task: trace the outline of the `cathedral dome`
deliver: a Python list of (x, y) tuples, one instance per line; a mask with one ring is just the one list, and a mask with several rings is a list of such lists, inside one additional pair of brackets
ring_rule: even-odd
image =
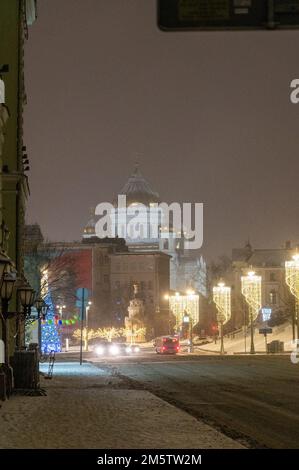
[(90, 210), (90, 216), (91, 216), (85, 227), (84, 226), (83, 238), (89, 238), (95, 236), (95, 228), (96, 224), (99, 219), (99, 217), (95, 215), (95, 208), (92, 207)]
[(134, 203), (141, 203), (148, 206), (152, 203), (159, 203), (159, 194), (155, 191), (154, 191), (149, 183), (143, 176), (140, 171), (138, 163), (136, 165), (133, 174), (131, 175), (119, 194), (122, 195), (126, 195), (127, 201), (127, 205)]

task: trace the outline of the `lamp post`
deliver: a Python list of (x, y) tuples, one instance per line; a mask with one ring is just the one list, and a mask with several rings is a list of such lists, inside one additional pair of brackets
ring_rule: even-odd
[(19, 300), (23, 309), (23, 310), (22, 314), (18, 316), (18, 329), (17, 327), (18, 332), (17, 336), (18, 340), (18, 347), (20, 348), (21, 344), (20, 337), (20, 331), (22, 319), (22, 315), (24, 320), (29, 317), (31, 312), (31, 308), (34, 303), (35, 292), (28, 284), (24, 284), (18, 288), (18, 292)]
[(164, 297), (165, 301), (169, 302), (168, 303), (168, 332), (169, 336), (171, 334), (170, 313), (170, 305), (169, 301), (170, 297), (169, 294), (165, 294)]
[(36, 300), (35, 302), (35, 306), (38, 314), (38, 340), (39, 350), (41, 351), (42, 342), (41, 327), (41, 320), (46, 318), (46, 315), (48, 310), (48, 306), (44, 300), (40, 295)]
[(193, 323), (192, 316), (186, 312), (184, 312), (183, 321), (184, 324), (188, 324), (188, 328), (189, 344), (189, 351), (187, 352), (193, 352)]
[(261, 286), (262, 280), (261, 276), (256, 275), (254, 271), (250, 271), (246, 276), (241, 276), (241, 287), (242, 295), (244, 296), (249, 308), (250, 329), (251, 335), (251, 339), (250, 354), (255, 354), (254, 339), (254, 326), (253, 324), (257, 317), (259, 313), (261, 306)]
[(88, 320), (89, 310), (92, 304), (91, 300), (90, 302), (89, 300), (85, 310), (86, 315), (85, 316), (85, 327), (86, 331), (85, 342), (85, 350), (87, 353), (88, 349)]
[(223, 326), (226, 322), (230, 320), (231, 316), (231, 288), (226, 286), (223, 282), (219, 282), (217, 286), (213, 287), (213, 300), (216, 305), (218, 314), (217, 315), (217, 320), (220, 327), (220, 337), (221, 339), (220, 354), (225, 354), (224, 345)]
[(291, 261), (285, 261), (285, 276), (286, 282), (289, 288), (291, 293), (295, 298), (295, 315), (293, 315), (293, 340), (295, 340), (295, 324), (297, 324), (297, 339), (299, 339), (299, 255), (298, 253), (293, 256)]
[(9, 265), (11, 265), (11, 261), (6, 254), (2, 251), (0, 251), (0, 283), (2, 283), (4, 274), (6, 271)]
[(8, 272), (10, 273), (4, 273), (3, 275), (1, 289), (2, 313), (2, 328), (3, 332), (2, 335), (5, 348), (5, 363), (9, 368), (9, 354), (8, 333), (8, 326), (7, 322), (8, 318), (8, 309), (9, 303), (12, 297), (14, 285), (16, 281), (16, 273)]
[(57, 310), (58, 309), (61, 320), (62, 318), (63, 310), (66, 309), (66, 305), (56, 305)]
[(189, 314), (190, 321), (189, 324), (189, 336), (190, 348), (190, 352), (193, 352), (193, 331), (194, 321), (196, 320), (197, 316), (198, 304), (196, 301), (195, 291), (192, 290), (192, 289), (188, 289), (186, 293), (187, 295), (186, 304)]

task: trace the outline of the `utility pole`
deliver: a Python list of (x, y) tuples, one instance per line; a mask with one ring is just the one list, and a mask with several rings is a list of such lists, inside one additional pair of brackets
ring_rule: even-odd
[(83, 335), (84, 317), (85, 299), (85, 288), (82, 288), (81, 308), (81, 330), (80, 349), (80, 365), (82, 365), (83, 359)]

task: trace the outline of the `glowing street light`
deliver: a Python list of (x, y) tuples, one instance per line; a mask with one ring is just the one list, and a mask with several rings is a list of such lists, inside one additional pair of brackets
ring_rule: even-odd
[(90, 302), (89, 300), (88, 303), (85, 309), (85, 325), (86, 329), (85, 346), (85, 351), (88, 351), (88, 327), (89, 329), (88, 319), (89, 311), (92, 304), (91, 300)]
[(293, 315), (293, 340), (295, 340), (295, 320), (297, 323), (297, 337), (299, 340), (299, 254), (294, 254), (292, 261), (285, 261), (285, 275), (286, 283), (288, 286), (292, 295), (295, 297), (295, 318)]
[(217, 321), (220, 326), (220, 333), (221, 341), (220, 354), (224, 354), (223, 326), (227, 322), (231, 319), (231, 288), (226, 286), (223, 282), (219, 282), (217, 286), (213, 287), (213, 300), (216, 305), (218, 313), (217, 316)]
[(261, 306), (261, 290), (262, 276), (256, 275), (254, 271), (250, 271), (246, 276), (241, 276), (241, 290), (244, 297), (249, 308), (249, 313), (251, 336), (251, 344), (250, 353), (255, 355), (254, 338), (254, 328), (253, 323), (256, 319), (259, 313)]
[(63, 310), (66, 309), (66, 305), (56, 305), (56, 309), (57, 308), (59, 312), (60, 318), (62, 318)]

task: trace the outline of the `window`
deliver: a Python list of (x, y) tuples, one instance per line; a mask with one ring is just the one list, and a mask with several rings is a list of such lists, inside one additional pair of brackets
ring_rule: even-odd
[(273, 290), (270, 293), (270, 303), (273, 305), (277, 304), (277, 292)]
[(275, 280), (276, 282), (276, 274), (273, 272), (271, 272), (270, 275), (270, 281), (274, 282)]
[(104, 284), (105, 283), (109, 283), (109, 275), (108, 274), (104, 274), (103, 277)]

